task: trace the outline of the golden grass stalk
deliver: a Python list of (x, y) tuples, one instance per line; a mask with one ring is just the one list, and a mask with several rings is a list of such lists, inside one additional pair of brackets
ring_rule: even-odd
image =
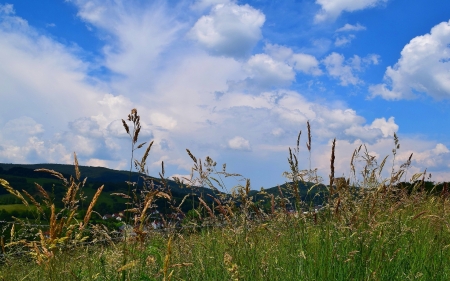
[(124, 265), (118, 269), (117, 270), (118, 274), (119, 273), (123, 271), (130, 269), (134, 267), (138, 264), (138, 260), (134, 260)]
[(334, 139), (332, 145), (332, 151), (330, 161), (330, 177), (329, 175), (330, 181), (330, 198), (333, 194), (333, 187), (334, 177), (335, 169), (334, 165), (335, 159), (335, 149), (336, 139)]
[(192, 263), (177, 263), (179, 264), (174, 264), (169, 267), (171, 268), (180, 267), (184, 267), (191, 266), (194, 264)]
[(75, 192), (74, 190), (75, 188), (75, 184), (72, 180), (71, 184), (67, 190), (65, 195), (63, 199), (62, 200), (65, 205), (69, 205), (72, 201), (72, 199), (75, 195), (74, 196)]
[(48, 205), (51, 200), (49, 195), (48, 194), (44, 189), (42, 186), (35, 182), (36, 183), (34, 183), (39, 192), (47, 201), (48, 202), (44, 202)]
[(142, 158), (140, 164), (142, 173), (144, 170), (144, 168), (146, 164), (146, 160), (148, 156), (152, 146), (154, 142), (155, 141), (151, 141), (144, 154)]
[(57, 229), (56, 221), (56, 217), (55, 206), (53, 203), (51, 206), (50, 229), (50, 238), (52, 241), (55, 237), (56, 239), (56, 227)]
[(112, 193), (109, 195), (115, 196), (119, 196), (125, 199), (130, 199), (132, 198), (128, 195), (123, 193)]
[(48, 169), (42, 168), (38, 169), (36, 169), (33, 171), (40, 172), (45, 172), (50, 174), (54, 176), (63, 181), (66, 186), (68, 183), (67, 179), (60, 173), (56, 171)]
[(86, 214), (84, 218), (83, 224), (80, 229), (81, 231), (86, 226), (89, 221), (94, 207), (104, 187), (104, 185), (102, 185), (96, 192), (89, 206), (88, 207)]
[(216, 198), (215, 198), (209, 194), (207, 195), (212, 198), (217, 204), (218, 206), (215, 208), (219, 210), (219, 211), (225, 218), (230, 224), (231, 222), (228, 216), (227, 212), (221, 202)]
[(140, 214), (140, 226), (139, 230), (142, 231), (143, 229), (143, 224), (146, 217), (146, 213), (148, 209), (151, 205), (155, 196), (159, 197), (163, 197), (170, 200), (171, 199), (169, 195), (163, 192), (159, 191), (148, 192), (145, 198), (144, 205)]
[(10, 193), (16, 197), (20, 199), (25, 206), (29, 206), (28, 202), (25, 199), (20, 192), (11, 187), (8, 181), (5, 180), (0, 178), (0, 185), (1, 185)]
[(74, 151), (74, 160), (75, 172), (76, 178), (79, 182), (80, 178), (81, 174), (80, 175), (79, 165), (76, 154)]
[(205, 202), (202, 198), (198, 197), (200, 203), (204, 206), (211, 218), (215, 218), (215, 216), (211, 209)]
[(307, 123), (308, 137), (307, 148), (310, 153), (311, 151), (311, 142), (312, 144), (311, 135), (311, 129), (310, 124), (308, 119)]
[(271, 201), (271, 213), (274, 214), (275, 212), (275, 198), (273, 194), (270, 195)]
[(128, 135), (130, 133), (129, 130), (129, 128), (127, 124), (123, 118), (122, 121), (123, 126), (125, 129)]
[(195, 156), (191, 153), (189, 149), (186, 149), (187, 152), (191, 159), (196, 163), (197, 163), (197, 160)]
[(43, 211), (40, 205), (35, 199), (35, 198), (26, 191), (24, 190), (21, 191), (24, 192), (31, 201), (32, 203), (42, 215)]
[(168, 241), (167, 248), (167, 252), (164, 261), (163, 272), (164, 276), (163, 280), (166, 281), (166, 280), (170, 280), (171, 275), (171, 273), (169, 277), (168, 273), (168, 269), (170, 268), (170, 259), (172, 252), (171, 246), (172, 240), (173, 237), (171, 236)]
[(10, 242), (11, 244), (14, 240), (15, 232), (15, 225), (13, 222), (12, 227), (10, 233)]

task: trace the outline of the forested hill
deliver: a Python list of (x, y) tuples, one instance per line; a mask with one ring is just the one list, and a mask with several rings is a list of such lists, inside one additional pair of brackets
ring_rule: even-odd
[[(45, 177), (45, 173), (33, 171), (36, 169), (43, 168), (57, 171), (67, 177), (75, 173), (74, 167), (73, 165), (59, 164), (8, 164), (0, 163), (0, 174), (5, 174), (9, 175), (36, 178), (40, 178)], [(78, 167), (83, 178), (87, 176), (90, 181), (101, 182), (118, 182), (133, 181), (137, 180), (139, 176), (136, 172), (122, 171), (115, 170), (102, 167), (80, 166)], [(52, 175), (47, 174), (49, 177), (54, 178)]]
[[(35, 182), (39, 183), (46, 190), (55, 194), (56, 198), (63, 197), (65, 190), (61, 184), (60, 180), (48, 173), (33, 171), (36, 169), (43, 168), (56, 171), (63, 174), (66, 179), (75, 174), (75, 170), (73, 165), (58, 164), (8, 164), (0, 163), (0, 177), (8, 181), (12, 187), (19, 191), (24, 190), (32, 194), (36, 193)], [(97, 209), (102, 213), (116, 211), (123, 207), (120, 203), (124, 203), (120, 200), (108, 195), (112, 193), (122, 192), (127, 193), (128, 189), (127, 181), (142, 183), (139, 174), (135, 172), (121, 171), (100, 167), (79, 166), (82, 181), (87, 176), (87, 184), (85, 190), (85, 194), (92, 195), (99, 186), (105, 185)], [(206, 201), (211, 201), (211, 199), (207, 194), (214, 195), (214, 192), (208, 188), (196, 187), (192, 189), (181, 186), (174, 181), (166, 179), (166, 183), (170, 189), (172, 195), (176, 202), (180, 202), (188, 194), (195, 193), (199, 196), (203, 196)], [(324, 185), (317, 186), (311, 190), (312, 183), (299, 183), (299, 192), (302, 200), (310, 202), (316, 205), (322, 203), (325, 196), (326, 188)], [(265, 189), (265, 193), (283, 197), (292, 201), (292, 194), (284, 184), (276, 187)], [(5, 189), (0, 187), (0, 205), (21, 203), (18, 199), (9, 194)], [(256, 201), (268, 199), (256, 190), (252, 190), (249, 195)], [(191, 197), (186, 199), (185, 207), (192, 206)], [(150, 177), (156, 184), (160, 184), (160, 179)]]

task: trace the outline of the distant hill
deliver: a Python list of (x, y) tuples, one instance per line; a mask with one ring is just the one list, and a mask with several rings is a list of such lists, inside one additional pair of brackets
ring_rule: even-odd
[[(111, 193), (123, 192), (127, 194), (129, 189), (126, 181), (137, 182), (142, 186), (142, 179), (138, 172), (121, 171), (100, 167), (78, 166), (83, 180), (87, 176), (86, 186), (84, 190), (86, 197), (91, 198), (99, 186), (104, 185), (103, 191), (96, 205), (95, 210), (101, 214), (112, 213), (125, 209), (125, 200), (116, 196), (110, 196)], [(54, 196), (54, 201), (57, 207), (62, 207), (61, 199), (64, 195), (66, 190), (57, 178), (48, 173), (33, 171), (36, 169), (43, 168), (57, 171), (62, 174), (67, 178), (75, 174), (74, 166), (62, 164), (8, 164), (0, 163), (0, 177), (8, 181), (12, 187), (19, 191), (24, 190), (33, 195), (37, 195), (34, 182), (39, 183), (48, 192)], [(196, 187), (194, 190), (181, 186), (172, 180), (166, 179), (166, 183), (169, 187), (176, 205), (178, 205), (186, 195), (194, 193), (194, 196), (188, 196), (182, 206), (182, 210), (186, 212), (199, 204), (196, 196), (202, 196), (208, 202), (213, 201), (207, 194), (214, 195), (214, 191), (208, 188)], [(300, 195), (302, 200), (314, 205), (322, 204), (325, 195), (326, 189), (325, 185), (320, 185), (311, 190), (313, 183), (300, 183), (299, 188)], [(292, 195), (289, 191), (286, 184), (263, 190), (268, 194), (272, 194), (275, 196), (281, 196), (280, 187), (283, 194), (283, 198), (288, 198), (293, 204), (294, 200)], [(4, 189), (0, 187), (0, 210), (2, 205), (18, 204), (21, 202)], [(261, 200), (265, 200), (267, 206), (267, 198), (259, 194), (259, 191), (253, 190), (249, 193), (255, 201)], [(158, 204), (158, 200), (156, 203), (160, 212), (170, 212), (165, 203)], [(157, 185), (160, 185), (160, 179), (151, 177), (147, 177)]]

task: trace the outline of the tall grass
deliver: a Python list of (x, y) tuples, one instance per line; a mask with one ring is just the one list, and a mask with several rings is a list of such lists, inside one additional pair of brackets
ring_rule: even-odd
[[(393, 162), (387, 178), (382, 177), (388, 157), (380, 161), (368, 153), (365, 146), (358, 147), (352, 155), (349, 178), (336, 178), (334, 172), (336, 140), (332, 142), (329, 180), (324, 208), (315, 211), (311, 203), (302, 201), (299, 191), (299, 183), (312, 182), (311, 192), (322, 182), (315, 168), (300, 169), (298, 160), (301, 131), (298, 136), (296, 148), (289, 149), (287, 179), (287, 189), (280, 189), (279, 195), (261, 193), (264, 202), (257, 202), (250, 196), (251, 182), (237, 174), (228, 173), (224, 164), (222, 170), (216, 170), (216, 164), (209, 156), (203, 161), (187, 149), (188, 155), (194, 163), (191, 177), (177, 180), (188, 188), (208, 187), (214, 191), (214, 197), (192, 192), (199, 204), (191, 206), (196, 219), (185, 221), (182, 228), (171, 228), (166, 220), (166, 231), (153, 231), (149, 226), (150, 209), (157, 197), (164, 198), (174, 214), (180, 213), (183, 202), (174, 202), (168, 187), (163, 164), (158, 182), (151, 180), (144, 168), (152, 143), (148, 147), (140, 161), (134, 159), (134, 151), (144, 145), (135, 146), (139, 135), (139, 117), (135, 108), (129, 117), (135, 128), (132, 134), (126, 121), (123, 126), (132, 139), (131, 163), (141, 172), (143, 185), (130, 184), (129, 194), (118, 194), (128, 199), (129, 224), (133, 227), (121, 240), (115, 240), (102, 227), (88, 224), (101, 187), (94, 196), (83, 219), (75, 220), (80, 197), (76, 195), (82, 188), (75, 154), (75, 176), (67, 180), (55, 171), (45, 171), (61, 179), (67, 186), (64, 210), (57, 212), (44, 190), (37, 187), (42, 195), (43, 204), (29, 194), (16, 191), (3, 179), (0, 183), (12, 194), (46, 214), (45, 207), (50, 210), (50, 234), (47, 238), (39, 228), (36, 232), (38, 240), (29, 235), (18, 239), (15, 227), (10, 230), (10, 238), (2, 237), (1, 244), (4, 257), (0, 266), (0, 280), (450, 280), (449, 188), (445, 184), (440, 193), (427, 191), (424, 187), (426, 173), (413, 174), (408, 186), (404, 182), (412, 156), (404, 164), (396, 165), (395, 156), (400, 147), (398, 136), (394, 136)], [(31, 254), (23, 257), (13, 256), (11, 249), (21, 244), (29, 249)], [(224, 184), (223, 177), (236, 177), (244, 179), (230, 189)], [(307, 149), (311, 160), (312, 130), (308, 121)], [(110, 238), (103, 243), (82, 244), (81, 241), (95, 241), (99, 235)], [(287, 210), (288, 197), (293, 197), (295, 213)], [(88, 229), (94, 233), (93, 237), (86, 234)]]

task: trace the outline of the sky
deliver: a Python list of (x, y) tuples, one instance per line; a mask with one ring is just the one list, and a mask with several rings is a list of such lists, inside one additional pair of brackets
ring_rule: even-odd
[[(450, 175), (450, 2), (417, 0), (292, 0), (278, 1), (188, 0), (184, 1), (166, 0), (145, 1), (133, 0), (10, 0), (0, 2), (0, 163), (73, 163), (73, 152), (77, 153), (79, 164), (126, 170), (130, 168), (131, 144), (121, 122), (135, 107), (141, 117), (140, 142), (155, 141), (147, 161), (150, 174), (156, 177), (164, 160), (166, 176), (188, 176), (193, 163), (186, 151), (187, 147), (198, 158), (209, 156), (220, 165), (226, 163), (228, 172), (239, 173), (251, 180), (252, 189), (273, 187), (286, 181), (281, 174), (290, 169), (287, 160), (289, 147), (295, 147), (298, 133), (302, 131), (298, 156), (300, 169), (316, 168), (325, 181), (330, 170), (331, 141), (336, 138), (336, 176), (350, 176), (350, 159), (355, 148), (365, 144), (369, 153), (381, 161), (388, 154), (388, 165), (397, 167), (413, 156), (407, 176), (427, 170), (435, 181), (449, 180)], [(312, 143), (311, 156), (306, 147), (307, 121), (311, 124)], [(394, 133), (399, 137), (400, 148), (393, 158)], [(142, 148), (134, 153), (138, 159), (144, 154)]]

